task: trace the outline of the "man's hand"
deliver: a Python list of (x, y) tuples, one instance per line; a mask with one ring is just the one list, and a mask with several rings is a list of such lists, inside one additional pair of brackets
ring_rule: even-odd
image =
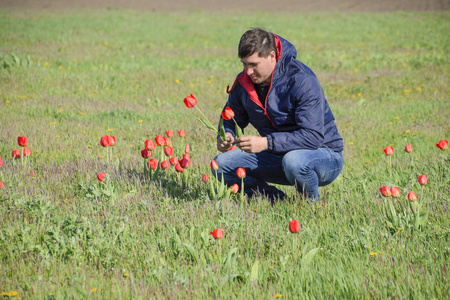
[(245, 152), (250, 153), (258, 153), (264, 151), (268, 149), (268, 142), (267, 137), (263, 137), (251, 135), (249, 136), (245, 136), (238, 139), (236, 139), (236, 144), (239, 148)]
[(223, 140), (219, 137), (217, 141), (217, 149), (222, 152), (225, 152), (229, 150), (230, 147), (231, 149), (233, 142), (234, 144), (234, 139), (233, 135), (230, 132), (226, 132), (225, 137), (226, 137), (226, 141), (221, 141)]

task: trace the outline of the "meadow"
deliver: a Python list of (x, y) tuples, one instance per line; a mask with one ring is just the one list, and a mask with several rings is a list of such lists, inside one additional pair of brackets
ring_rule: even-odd
[[(449, 277), (450, 235), (450, 149), (440, 150), (435, 144), (450, 137), (450, 35), (450, 12), (333, 13), (245, 12), (220, 12), (197, 10), (182, 12), (116, 10), (51, 10), (0, 9), (0, 158), (0, 179), (5, 185), (0, 191), (0, 291), (4, 297), (30, 299), (96, 298), (101, 299), (196, 298), (280, 299), (446, 299), (450, 293)], [(243, 68), (237, 56), (237, 44), (243, 31), (259, 25), (289, 40), (297, 47), (299, 59), (313, 69), (322, 85), (344, 141), (344, 171), (336, 181), (320, 190), (322, 201), (314, 204), (299, 198), (293, 187), (280, 187), (289, 195), (286, 201), (273, 205), (263, 196), (241, 201), (238, 193), (213, 197), (210, 165), (216, 153), (215, 134), (197, 122), (198, 111), (184, 107), (183, 99), (193, 92), (204, 115), (216, 125), (226, 99), (226, 88)], [(172, 166), (151, 179), (141, 154), (145, 141), (170, 130), (175, 131), (170, 140), (179, 159), (189, 143), (190, 167), (178, 174)], [(27, 136), (31, 156), (14, 160), (10, 153), (19, 148), (18, 136)], [(399, 198), (382, 197), (381, 186), (398, 187), (401, 194)], [(107, 134), (116, 138), (114, 147), (102, 148), (99, 139)], [(300, 232), (292, 235), (287, 226), (292, 219), (300, 220)], [(209, 233), (218, 227), (224, 231), (223, 239), (214, 239)], [(418, 176), (426, 174), (429, 184), (420, 186)], [(408, 192), (416, 192), (417, 202), (407, 201)], [(97, 173), (107, 173), (106, 181), (98, 182)], [(395, 152), (388, 156), (382, 150), (390, 145)], [(202, 181), (203, 173), (211, 176), (207, 183)], [(178, 130), (185, 130), (186, 137), (178, 137)], [(403, 151), (408, 143), (414, 151)], [(152, 153), (160, 158), (160, 147)]]

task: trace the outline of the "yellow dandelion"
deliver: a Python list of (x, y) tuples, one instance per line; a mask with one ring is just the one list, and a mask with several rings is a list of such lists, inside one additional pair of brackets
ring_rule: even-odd
[(357, 73), (358, 71), (358, 69), (356, 67), (353, 71), (353, 73)]
[(181, 84), (181, 81), (178, 79), (177, 79), (174, 81), (178, 84)]
[(10, 102), (10, 100), (6, 100), (5, 103), (9, 104)]
[(7, 292), (2, 292), (2, 294), (1, 295), (5, 297), (8, 297), (9, 296)]
[(129, 274), (127, 273), (125, 273), (124, 272), (123, 277), (129, 277)]
[(78, 89), (79, 91), (83, 91), (83, 87), (79, 87)]
[(77, 63), (75, 62), (77, 62), (79, 61), (75, 58), (74, 57), (73, 62)]
[(375, 252), (370, 252), (370, 256), (373, 256), (378, 254)]
[(370, 164), (370, 161), (365, 161), (365, 164)]
[(416, 90), (417, 91), (421, 91), (421, 87), (417, 87)]
[(82, 133), (85, 134), (86, 134), (86, 131), (82, 130)]
[(64, 66), (60, 65), (58, 67), (60, 70), (64, 68), (62, 67)]
[(58, 135), (56, 135), (56, 138), (60, 138), (60, 136)]
[(405, 134), (407, 134), (411, 131), (409, 129), (405, 131)]
[(373, 163), (376, 163), (378, 161), (373, 161)]
[(92, 288), (91, 291), (91, 293), (93, 293), (97, 291), (97, 288)]
[(141, 87), (138, 85), (136, 85), (134, 89), (139, 89)]
[(69, 72), (71, 69), (70, 65), (67, 69)]
[(103, 158), (105, 156), (101, 155), (98, 155), (98, 158)]
[(397, 116), (394, 117), (395, 120), (399, 120), (401, 118)]
[(92, 145), (87, 145), (88, 148), (92, 148)]
[(273, 297), (276, 298), (281, 298), (282, 296), (282, 294), (277, 294)]
[(9, 298), (10, 297), (14, 297), (18, 295), (18, 292), (16, 291), (12, 291), (8, 293)]
[(346, 123), (346, 126), (351, 126), (351, 123)]
[(108, 128), (107, 131), (112, 132), (113, 130), (114, 129)]
[(404, 231), (404, 228), (398, 227), (395, 228), (399, 231)]
[(113, 156), (117, 159), (119, 159), (117, 155)]
[(143, 121), (144, 120), (139, 120), (138, 123), (142, 123)]
[(351, 145), (355, 144), (351, 141), (351, 142), (348, 143)]
[(84, 115), (84, 112), (81, 112), (78, 114), (83, 115)]
[(105, 87), (104, 90), (107, 91), (109, 90), (109, 87)]
[(129, 147), (132, 148), (135, 146), (133, 145), (131, 143)]
[(63, 111), (61, 108), (58, 112), (58, 113), (62, 113)]
[(356, 98), (356, 95), (353, 94), (351, 97), (354, 98)]
[(394, 123), (390, 122), (387, 124), (391, 125)]
[(191, 88), (195, 86), (193, 85), (195, 84), (191, 83), (189, 84)]
[(410, 120), (414, 120), (415, 118), (416, 117), (411, 117)]
[(418, 157), (417, 159), (416, 157), (415, 161), (419, 161)]
[(410, 52), (406, 52), (406, 56), (409, 56), (410, 54)]
[(45, 62), (44, 65), (44, 67), (46, 67), (50, 65), (50, 63), (49, 62)]
[(382, 252), (380, 251), (377, 252), (380, 254), (382, 254)]
[(362, 96), (362, 93), (358, 93), (357, 96), (360, 97)]

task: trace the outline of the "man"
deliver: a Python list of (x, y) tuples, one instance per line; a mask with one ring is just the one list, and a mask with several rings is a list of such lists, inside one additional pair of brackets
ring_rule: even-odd
[[(329, 184), (338, 177), (343, 167), (343, 142), (334, 122), (334, 117), (325, 98), (324, 93), (314, 73), (305, 65), (296, 59), (297, 53), (293, 45), (281, 37), (260, 28), (254, 28), (244, 33), (239, 42), (238, 53), (244, 69), (237, 77), (232, 87), (225, 107), (230, 107), (235, 114), (234, 119), (223, 121), (226, 134), (226, 142), (218, 138), (217, 147), (222, 153), (215, 158), (219, 166), (218, 174), (219, 180), (223, 177), (228, 186), (241, 182), (235, 171), (240, 167), (244, 168), (247, 174), (244, 180), (245, 192), (250, 196), (256, 192), (265, 193), (271, 200), (284, 199), (284, 193), (268, 183), (287, 185), (294, 185), (300, 194), (312, 201), (320, 200), (318, 187)], [(243, 129), (250, 123), (259, 132), (260, 136), (249, 135), (236, 138), (235, 123)], [(234, 144), (240, 148), (228, 151)]]

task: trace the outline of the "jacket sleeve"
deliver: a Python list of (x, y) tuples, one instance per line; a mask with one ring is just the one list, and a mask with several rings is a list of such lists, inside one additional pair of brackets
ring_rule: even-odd
[(241, 100), (242, 93), (242, 89), (237, 87), (229, 94), (228, 100), (224, 106), (222, 111), (227, 107), (231, 108), (235, 114), (234, 119), (228, 120), (224, 120), (224, 126), (225, 132), (230, 132), (236, 140), (235, 120), (244, 133), (244, 128), (248, 126), (249, 121), (249, 117), (242, 103), (242, 98)]
[(324, 112), (326, 103), (324, 93), (317, 79), (314, 75), (309, 75), (298, 84), (294, 88), (291, 94), (295, 101), (295, 126), (299, 129), (289, 132), (275, 132), (268, 135), (268, 151), (279, 154), (283, 154), (291, 150), (304, 149), (309, 149), (313, 150), (322, 146), (324, 139)]

